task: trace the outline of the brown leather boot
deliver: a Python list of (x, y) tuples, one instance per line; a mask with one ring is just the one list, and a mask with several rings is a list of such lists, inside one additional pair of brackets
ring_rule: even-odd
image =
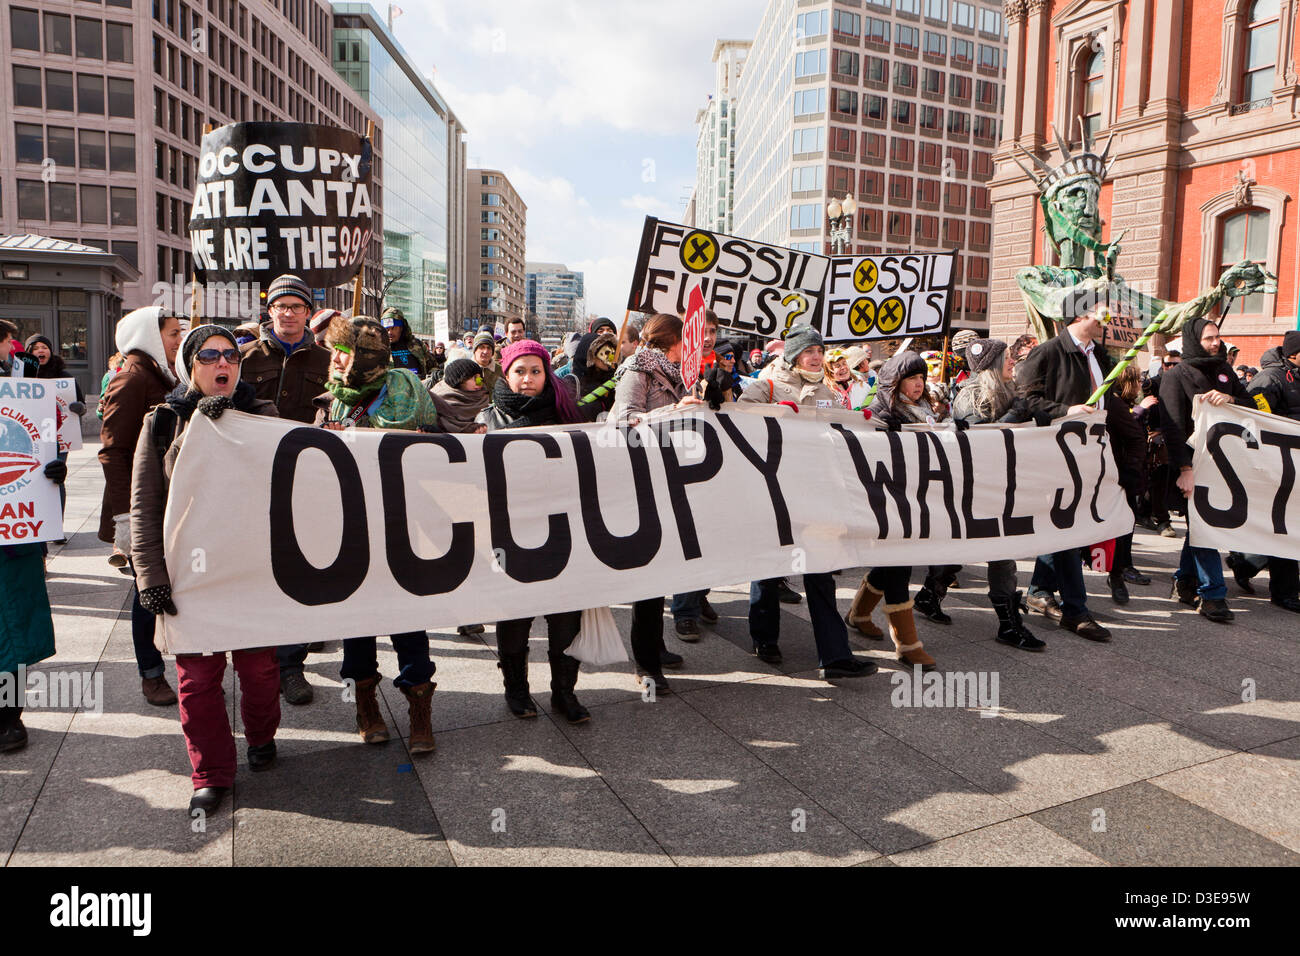
[(431, 725), (431, 697), (437, 685), (430, 681), (411, 688), (403, 688), (403, 694), (407, 697), (410, 726), (409, 749), (412, 754), (433, 752), (436, 747)]
[(884, 634), (871, 620), (871, 613), (883, 597), (883, 592), (871, 587), (865, 576), (855, 596), (849, 612), (845, 617), (846, 624), (871, 639), (880, 640), (884, 639)]
[(166, 706), (175, 705), (179, 699), (163, 675), (158, 677), (142, 679), (142, 693), (147, 702), (156, 706)]
[(355, 687), (357, 713), (356, 717), (357, 729), (366, 744), (377, 744), (387, 742), (391, 737), (383, 717), (377, 698), (377, 688), (381, 678), (378, 674), (356, 682)]
[(936, 662), (924, 649), (921, 641), (918, 637), (910, 599), (904, 604), (885, 606), (890, 626), (891, 637), (895, 645), (898, 660), (913, 665), (920, 665), (925, 672), (936, 669)]

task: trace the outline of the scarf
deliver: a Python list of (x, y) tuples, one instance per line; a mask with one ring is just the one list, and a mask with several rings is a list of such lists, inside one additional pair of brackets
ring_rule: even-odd
[(533, 396), (513, 392), (504, 378), (498, 380), (493, 390), (492, 399), (493, 405), (511, 421), (507, 427), (518, 428), (545, 425), (553, 425), (559, 423), (554, 386), (550, 377), (543, 391), (539, 395)]
[(1182, 364), (1190, 365), (1209, 376), (1212, 372), (1218, 372), (1220, 366), (1230, 369), (1227, 365), (1226, 351), (1221, 340), (1219, 350), (1215, 354), (1207, 353), (1200, 343), (1200, 339), (1206, 324), (1219, 324), (1208, 318), (1196, 318), (1185, 324), (1182, 333)]
[(468, 391), (462, 390), (441, 381), (432, 389), (431, 396), (437, 409), (438, 421), (445, 432), (452, 433), (465, 433), (474, 432), (476, 425), (475, 418), (489, 403), (489, 394), (486, 390)]
[(382, 390), (385, 384), (384, 377), (364, 384), (359, 387), (350, 387), (332, 377), (325, 384), (326, 389), (332, 394), (337, 401), (348, 407), (354, 407), (362, 403), (367, 403)]
[[(202, 393), (185, 385), (180, 385), (167, 396), (165, 402), (182, 421), (189, 422), (197, 407), (198, 402), (205, 397)], [(257, 402), (256, 392), (252, 385), (243, 381), (239, 381), (231, 397), (235, 409), (242, 412), (249, 412)]]
[(681, 375), (680, 366), (670, 361), (662, 350), (651, 346), (641, 346), (632, 357), (630, 363), (625, 363), (624, 368), (629, 366), (639, 371), (649, 373), (657, 372), (668, 379), (669, 383), (676, 387), (685, 388)]

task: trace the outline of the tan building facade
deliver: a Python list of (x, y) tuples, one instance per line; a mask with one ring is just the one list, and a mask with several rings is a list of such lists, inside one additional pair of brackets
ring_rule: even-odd
[(508, 318), (525, 318), (526, 206), (504, 173), (494, 169), (469, 169), (467, 175), (467, 259), (470, 274), (467, 283), (472, 291), (468, 315), (475, 326), (487, 323), (504, 323)]

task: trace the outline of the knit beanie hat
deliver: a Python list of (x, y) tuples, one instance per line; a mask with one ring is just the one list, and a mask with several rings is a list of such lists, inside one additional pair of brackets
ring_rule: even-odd
[(291, 274), (286, 274), (278, 277), (272, 282), (267, 294), (266, 305), (268, 309), (278, 299), (285, 296), (295, 296), (302, 299), (304, 303), (311, 304), (313, 296), (311, 288), (300, 278)]
[(1282, 350), (1283, 356), (1290, 356), (1300, 352), (1300, 330), (1292, 330), (1286, 332), (1283, 337)]
[(1005, 341), (997, 339), (983, 339), (978, 337), (967, 343), (967, 360), (972, 371), (977, 373), (989, 369), (995, 369), (1002, 360), (1004, 353), (1008, 347)]
[(486, 332), (479, 332), (475, 337), (473, 341), (473, 349), (476, 350), (481, 346), (486, 345), (495, 348), (496, 343), (493, 334), (485, 331)]
[(730, 355), (734, 357), (736, 352), (734, 345), (729, 340), (720, 340), (716, 342), (713, 350), (716, 357), (720, 358), (726, 355)]
[(471, 359), (460, 358), (448, 363), (444, 372), (443, 379), (450, 387), (459, 388), (466, 381), (482, 373), (484, 369)]
[(824, 341), (820, 333), (810, 325), (804, 324), (792, 326), (785, 338), (784, 358), (793, 367), (802, 351), (814, 346), (824, 347)]
[(851, 371), (857, 371), (859, 365), (868, 358), (867, 350), (859, 346), (851, 346), (846, 350), (845, 355), (846, 360)]
[(597, 332), (603, 328), (607, 328), (617, 336), (617, 328), (612, 320), (606, 317), (599, 317), (591, 321), (588, 332)]
[(53, 342), (46, 336), (38, 333), (31, 336), (25, 341), (23, 350), (30, 353), (35, 344), (44, 344), (50, 351), (52, 356), (57, 356), (57, 350), (54, 346)]
[(326, 332), (331, 322), (336, 318), (342, 316), (341, 312), (335, 309), (323, 309), (316, 312), (311, 319), (309, 323), (309, 328), (319, 341)]
[(951, 347), (954, 352), (957, 352), (968, 347), (971, 343), (979, 338), (978, 333), (972, 330), (960, 330), (951, 338)]
[(338, 382), (349, 389), (365, 391), (366, 387), (380, 381), (385, 377), (391, 358), (387, 334), (381, 325), (371, 317), (361, 316), (350, 318), (338, 315), (330, 324), (326, 333), (326, 346), (332, 348), (340, 346), (353, 354), (353, 364), (345, 375), (340, 376), (331, 365), (331, 382)]
[[(177, 378), (180, 385), (189, 391), (192, 380), (192, 370), (202, 344), (211, 336), (221, 336), (227, 340), (232, 348), (238, 347), (235, 335), (231, 330), (217, 324), (204, 324), (191, 329), (182, 341), (179, 357), (180, 361), (176, 364)], [(234, 371), (236, 382), (238, 381), (240, 365), (236, 363)]]

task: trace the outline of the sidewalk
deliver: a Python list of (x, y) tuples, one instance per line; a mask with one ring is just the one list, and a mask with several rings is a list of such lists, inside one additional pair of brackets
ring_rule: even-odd
[[(67, 546), (53, 547), (47, 573), (59, 653), (39, 670), (96, 670), (104, 674), (104, 713), (28, 710), (29, 748), (0, 757), (0, 861), (18, 865), (223, 865), (732, 864), (1300, 865), (1300, 618), (1268, 603), (1266, 574), (1255, 580), (1260, 597), (1246, 597), (1228, 577), (1235, 624), (1220, 627), (1168, 599), (1170, 574), (1180, 542), (1140, 531), (1134, 559), (1155, 581), (1122, 610), (1112, 603), (1103, 575), (1087, 573), (1091, 608), (1115, 634), (1113, 644), (1093, 645), (1033, 614), (1026, 622), (1049, 646), (1042, 655), (1015, 651), (993, 641), (997, 621), (984, 593), (984, 567), (968, 565), (946, 603), (952, 627), (919, 621), (919, 633), (944, 670), (997, 673), (1001, 710), (990, 718), (974, 707), (893, 707), (890, 675), (900, 670), (880, 644), (852, 635), (854, 647), (879, 659), (880, 674), (832, 685), (819, 681), (806, 605), (783, 605), (783, 667), (774, 669), (749, 654), (746, 584), (712, 591), (721, 618), (698, 645), (682, 644), (665, 618), (666, 643), (686, 657), (686, 669), (668, 674), (675, 694), (652, 703), (641, 701), (629, 664), (581, 675), (577, 692), (594, 719), (576, 728), (551, 715), (543, 621), (534, 626), (530, 682), (541, 716), (517, 721), (505, 708), (491, 625), (481, 640), (431, 630), (439, 686), (432, 705), (438, 752), (412, 759), (400, 738), (377, 748), (360, 745), (339, 679), (340, 645), (307, 659), (316, 700), (304, 708), (284, 706), (277, 767), (254, 777), (239, 746), (241, 766), (233, 797), (196, 832), (187, 812), (190, 770), (175, 708), (152, 708), (141, 697), (130, 637), (129, 578), (106, 565), (109, 547), (96, 540), (103, 474), (92, 443), (69, 459)], [(390, 729), (406, 734), (405, 700), (386, 679), (383, 691)], [(854, 569), (838, 576), (841, 611), (847, 609), (862, 573)], [(381, 639), (380, 670), (391, 679), (396, 657)], [(227, 700), (237, 716), (236, 688), (227, 670)], [(626, 637), (630, 611), (614, 609)]]

